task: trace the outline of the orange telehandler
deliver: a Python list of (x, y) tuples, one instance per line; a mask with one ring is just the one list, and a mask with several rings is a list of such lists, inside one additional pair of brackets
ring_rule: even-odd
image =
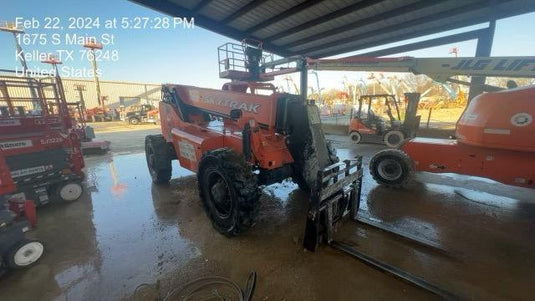
[[(360, 180), (362, 176), (360, 160), (339, 162), (334, 150), (326, 141), (321, 126), (319, 110), (313, 103), (298, 95), (279, 93), (272, 84), (263, 82), (272, 79), (272, 75), (294, 72), (298, 69), (268, 72), (261, 71), (262, 49), (258, 46), (228, 44), (221, 46), (224, 58), (220, 59), (220, 77), (233, 79), (224, 85), (222, 90), (207, 89), (190, 86), (165, 84), (162, 88), (162, 100), (159, 105), (162, 134), (146, 136), (145, 147), (147, 164), (154, 183), (158, 184), (169, 182), (171, 175), (171, 161), (177, 158), (181, 166), (197, 173), (200, 197), (215, 229), (224, 235), (233, 236), (240, 234), (252, 226), (259, 209), (260, 186), (272, 184), (291, 177), (300, 187), (313, 195), (311, 204), (319, 213), (321, 205), (328, 201), (331, 207), (332, 219), (336, 219), (351, 211), (351, 207), (360, 199)], [(319, 214), (308, 222), (305, 244), (309, 249), (315, 249), (320, 241), (320, 219), (324, 216)], [(236, 48), (239, 53), (233, 53)]]

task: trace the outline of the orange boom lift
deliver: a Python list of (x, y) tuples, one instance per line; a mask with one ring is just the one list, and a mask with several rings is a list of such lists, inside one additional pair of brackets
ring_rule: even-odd
[[(531, 188), (535, 188), (535, 123), (533, 119), (535, 115), (535, 86), (507, 90), (485, 85), (483, 89), (492, 92), (479, 95), (470, 102), (457, 123), (455, 139), (442, 139), (414, 138), (405, 140), (399, 149), (384, 150), (376, 154), (370, 162), (370, 172), (378, 183), (393, 187), (403, 187), (411, 178), (413, 171), (424, 171), (438, 173), (454, 173), (484, 177), (507, 184)], [(308, 62), (319, 70), (377, 71), (392, 72), (412, 72), (416, 74), (425, 74), (438, 81), (459, 81), (450, 78), (456, 75), (535, 78), (535, 57), (436, 58), (368, 58), (350, 57), (336, 60), (318, 60)]]

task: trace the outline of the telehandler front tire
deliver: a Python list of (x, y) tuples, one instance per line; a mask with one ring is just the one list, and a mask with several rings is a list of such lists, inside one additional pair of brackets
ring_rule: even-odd
[(162, 135), (148, 135), (145, 139), (145, 151), (147, 164), (152, 180), (154, 184), (163, 184), (168, 183), (171, 177), (172, 169), (172, 154), (170, 154), (170, 149)]
[(207, 152), (203, 156), (200, 162), (198, 172), (198, 185), (200, 196), (207, 214), (216, 230), (222, 234), (229, 237), (236, 236), (244, 232), (254, 225), (254, 221), (258, 213), (260, 192), (256, 176), (251, 169), (242, 156), (227, 148), (223, 148)]

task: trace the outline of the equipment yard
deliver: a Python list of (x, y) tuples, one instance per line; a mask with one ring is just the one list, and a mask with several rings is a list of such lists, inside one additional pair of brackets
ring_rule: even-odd
[(144, 301), (389, 300), (532, 300), (535, 269), (535, 49), (529, 30), (535, 26), (535, 0), (413, 0), (409, 1), (375, 0), (188, 0), (81, 1), (75, 5), (66, 0), (45, 7), (36, 0), (12, 2), (0, 16), (0, 77), (0, 300), (140, 300)]
[[(31, 300), (44, 299), (67, 300), (103, 300), (132, 299), (135, 287), (142, 283), (154, 283), (159, 279), (163, 293), (201, 276), (216, 275), (228, 277), (241, 284), (245, 283), (247, 273), (254, 269), (259, 276), (254, 300), (325, 300), (386, 299), (429, 300), (433, 295), (372, 268), (334, 249), (321, 248), (314, 253), (303, 250), (302, 239), (308, 197), (291, 182), (270, 186), (262, 192), (260, 215), (255, 226), (242, 236), (229, 239), (214, 231), (202, 207), (196, 188), (196, 179), (190, 171), (174, 166), (171, 185), (161, 187), (150, 184), (142, 146), (145, 135), (157, 133), (157, 130), (129, 131), (127, 144), (121, 132), (107, 133), (103, 138), (112, 141), (112, 154), (86, 158), (86, 194), (77, 202), (46, 207), (39, 212), (39, 226), (30, 234), (47, 242), (47, 254), (31, 271), (19, 270), (5, 276), (0, 283), (0, 300)], [(442, 248), (446, 253), (417, 246), (361, 224), (344, 224), (339, 231), (342, 236), (349, 234), (359, 247), (383, 260), (435, 283), (457, 296), (468, 299), (530, 299), (530, 286), (535, 276), (534, 241), (535, 195), (533, 191), (468, 177), (427, 174), (420, 176), (414, 186), (400, 192), (379, 186), (365, 172), (360, 216), (427, 239)], [(358, 152), (364, 155), (364, 166), (381, 145), (350, 146), (347, 136), (327, 136), (335, 141), (342, 159)]]

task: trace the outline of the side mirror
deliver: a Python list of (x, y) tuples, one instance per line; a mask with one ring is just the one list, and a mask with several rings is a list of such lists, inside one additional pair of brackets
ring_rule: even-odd
[(242, 116), (242, 112), (243, 114), (242, 110), (238, 109), (232, 109), (230, 112), (230, 117), (232, 120), (236, 120), (241, 118)]

